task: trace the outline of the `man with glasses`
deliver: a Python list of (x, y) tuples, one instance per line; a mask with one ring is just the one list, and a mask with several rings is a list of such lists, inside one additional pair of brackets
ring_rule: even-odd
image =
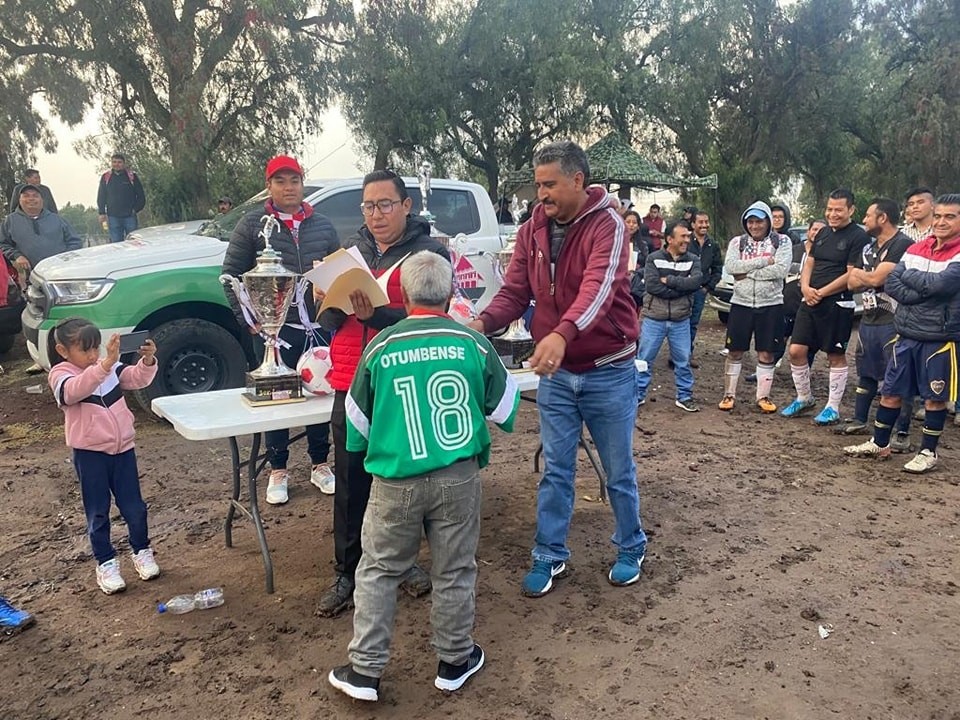
[[(322, 617), (333, 617), (352, 606), (356, 571), (361, 555), (361, 529), (373, 479), (364, 466), (365, 452), (348, 452), (346, 445), (346, 398), (364, 349), (377, 333), (406, 317), (400, 290), (400, 272), (393, 272), (387, 283), (388, 306), (374, 308), (368, 296), (358, 289), (349, 296), (355, 313), (348, 315), (339, 309), (331, 308), (320, 313), (319, 322), (323, 328), (335, 333), (331, 346), (332, 369), (327, 379), (335, 391), (331, 422), (333, 431), (336, 483), (334, 503), (335, 581), (321, 597), (316, 612)], [(356, 247), (374, 275), (378, 277), (411, 254), (424, 250), (432, 251), (449, 260), (447, 249), (430, 234), (430, 225), (423, 217), (410, 214), (412, 203), (402, 178), (390, 170), (371, 172), (364, 178), (360, 211), (364, 221), (357, 234), (345, 242), (344, 247)], [(430, 590), (430, 578), (415, 565), (401, 585), (409, 594), (419, 597)], [(323, 292), (315, 288), (314, 296), (318, 304), (323, 301)]]

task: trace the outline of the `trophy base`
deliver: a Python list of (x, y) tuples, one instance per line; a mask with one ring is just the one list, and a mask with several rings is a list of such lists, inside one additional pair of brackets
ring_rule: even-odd
[(506, 340), (495, 337), (490, 339), (493, 346), (507, 369), (517, 369), (522, 367), (522, 363), (528, 359), (533, 355), (536, 344), (533, 339), (523, 340)]
[(254, 375), (248, 372), (246, 376), (246, 390), (241, 396), (248, 404), (255, 405), (280, 404), (304, 401), (306, 399), (303, 395), (302, 384), (299, 376), (295, 373), (277, 376), (264, 377)]

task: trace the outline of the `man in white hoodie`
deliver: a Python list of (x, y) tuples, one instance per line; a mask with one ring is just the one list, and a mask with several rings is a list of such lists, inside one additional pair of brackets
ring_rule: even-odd
[(773, 413), (778, 409), (770, 398), (775, 369), (774, 356), (784, 341), (783, 285), (792, 261), (792, 242), (790, 238), (773, 230), (771, 211), (767, 204), (759, 201), (750, 205), (741, 217), (745, 233), (729, 241), (723, 267), (735, 278), (728, 321), (725, 347), (729, 350), (725, 362), (724, 395), (719, 405), (720, 410), (731, 411), (735, 404), (736, 389), (742, 366), (742, 356), (753, 340), (758, 359), (756, 402), (762, 413)]

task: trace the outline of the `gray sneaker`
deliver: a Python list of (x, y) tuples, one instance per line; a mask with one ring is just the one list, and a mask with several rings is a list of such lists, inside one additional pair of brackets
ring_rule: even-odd
[(913, 448), (909, 433), (903, 432), (897, 432), (895, 436), (891, 438), (889, 446), (892, 452), (899, 454), (912, 452)]
[(691, 397), (690, 399), (680, 400), (679, 399), (675, 402), (675, 406), (687, 412), (693, 413), (694, 412), (699, 412), (699, 408)]

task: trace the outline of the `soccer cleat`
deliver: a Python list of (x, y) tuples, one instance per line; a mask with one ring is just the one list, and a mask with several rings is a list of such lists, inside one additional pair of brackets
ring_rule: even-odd
[(725, 395), (722, 399), (718, 405), (719, 410), (724, 411), (729, 411), (733, 409), (735, 404), (735, 400), (734, 396), (730, 395)]
[(811, 397), (811, 398), (805, 400), (798, 398), (793, 401), (785, 408), (780, 412), (781, 416), (789, 418), (797, 417), (805, 413), (815, 406), (815, 399)]
[(19, 609), (14, 606), (5, 598), (0, 595), (0, 631), (6, 634), (11, 635), (33, 625), (36, 622), (34, 616), (28, 612)]
[(912, 452), (913, 448), (909, 433), (907, 432), (897, 432), (890, 442), (890, 448), (893, 453), (907, 453)]
[(148, 547), (137, 553), (132, 553), (133, 564), (138, 574), (141, 579), (147, 581), (157, 577), (160, 573), (160, 569), (155, 560), (152, 549)]
[(840, 422), (840, 416), (837, 410), (828, 406), (826, 406), (813, 420), (814, 424), (822, 426), (834, 425)]
[(776, 404), (771, 401), (769, 397), (764, 397), (758, 399), (756, 404), (763, 414), (771, 414), (776, 412), (777, 408)]
[(485, 656), (479, 644), (474, 644), (473, 650), (464, 662), (458, 665), (454, 665), (443, 661), (439, 661), (437, 676), (434, 683), (437, 688), (444, 691), (452, 692), (461, 688), (471, 676), (475, 674), (484, 666)]
[(924, 448), (911, 460), (904, 465), (903, 469), (907, 472), (915, 474), (922, 474), (934, 469), (938, 463), (938, 456), (934, 451)]
[(844, 447), (843, 450), (846, 455), (852, 457), (872, 457), (882, 460), (889, 459), (891, 452), (890, 446), (882, 448), (876, 444), (872, 438), (864, 443)]
[(842, 427), (837, 428), (834, 432), (838, 434), (850, 436), (855, 435), (864, 435), (869, 433), (867, 424), (856, 419), (852, 419), (845, 422)]

